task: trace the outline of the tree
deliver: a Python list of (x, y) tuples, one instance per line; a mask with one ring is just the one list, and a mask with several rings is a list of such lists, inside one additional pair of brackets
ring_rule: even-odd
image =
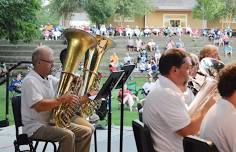
[(54, 14), (51, 14), (51, 13), (48, 6), (44, 6), (37, 12), (37, 16), (38, 24), (41, 25), (47, 25), (45, 24), (50, 23), (54, 25), (59, 25), (59, 19), (58, 15)]
[(218, 0), (197, 0), (197, 4), (196, 5), (193, 9), (193, 18), (196, 18), (204, 20), (202, 21), (206, 20), (208, 21), (219, 20), (224, 9), (224, 3), (223, 3)]
[(92, 22), (96, 23), (97, 27), (99, 27), (99, 24), (103, 24), (107, 22), (110, 17), (113, 16), (116, 10), (116, 7), (115, 0), (86, 0), (84, 4), (84, 8), (87, 13), (88, 13), (89, 17), (90, 18)]
[[(232, 21), (236, 16), (236, 1), (234, 0), (197, 0), (197, 4), (193, 10), (194, 19), (195, 18), (204, 19), (209, 21), (216, 20), (223, 20), (227, 22), (225, 23), (229, 26)], [(223, 27), (223, 23), (225, 22), (222, 22), (222, 29)]]
[(0, 38), (5, 38), (11, 42), (12, 43), (17, 43), (18, 40), (22, 40), (27, 42), (31, 40), (36, 37), (38, 32), (37, 25), (36, 13), (40, 8), (41, 4), (39, 0), (1, 0), (0, 3)]
[(116, 15), (120, 17), (121, 19), (121, 24), (123, 23), (125, 18), (128, 17), (143, 16), (148, 13), (153, 9), (151, 5), (154, 3), (150, 0), (116, 0), (117, 9), (116, 10)]
[(60, 17), (62, 18), (62, 25), (65, 26), (69, 26), (69, 22), (71, 18), (73, 12), (79, 11), (81, 8), (82, 7), (81, 2), (80, 0), (51, 0), (49, 6), (51, 14), (55, 14)]
[[(223, 21), (226, 21), (227, 26), (231, 26), (230, 25), (233, 19), (235, 19), (236, 15), (236, 1), (234, 0), (221, 0), (222, 3), (224, 3), (224, 9), (221, 14), (221, 18), (225, 20)], [(223, 22), (222, 23), (223, 25)]]

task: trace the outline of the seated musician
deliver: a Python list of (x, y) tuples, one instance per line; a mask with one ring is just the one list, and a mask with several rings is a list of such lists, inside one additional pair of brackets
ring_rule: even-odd
[(219, 52), (218, 51), (218, 47), (217, 47), (214, 45), (206, 45), (206, 47), (205, 45), (201, 51), (200, 50), (199, 60), (201, 61), (203, 58), (208, 57), (213, 58), (219, 60), (220, 60)]
[(197, 73), (199, 69), (199, 60), (198, 56), (192, 53), (190, 54), (191, 62), (192, 66), (190, 70), (190, 78), (188, 82), (188, 88), (190, 88), (193, 94), (196, 95), (200, 89), (201, 87), (199, 83), (197, 82), (196, 77)]
[[(217, 47), (213, 45), (205, 45), (201, 51), (200, 50), (199, 59), (200, 62), (203, 58), (207, 57), (212, 58), (218, 60), (220, 60), (219, 52), (218, 51), (218, 47)], [(197, 82), (200, 84), (201, 87), (205, 81), (206, 75), (205, 76), (204, 71), (200, 71), (200, 69), (197, 73), (196, 78)]]
[(195, 97), (196, 93), (197, 94), (201, 87), (199, 83), (197, 81), (195, 77), (196, 77), (197, 72), (199, 68), (199, 61), (197, 55), (196, 55), (192, 53), (190, 53), (191, 64), (191, 68), (189, 70), (189, 79), (187, 83), (187, 87), (185, 93), (184, 91), (186, 106), (188, 107), (191, 103)]
[(185, 102), (184, 93), (186, 89), (186, 83), (189, 77), (189, 71), (191, 64), (189, 56), (184, 52), (176, 48), (172, 48), (164, 52), (161, 57), (159, 63), (160, 76), (152, 90), (147, 96), (143, 111), (143, 120), (149, 129), (151, 134), (155, 151), (162, 152), (183, 152), (183, 145), (182, 141), (183, 137), (189, 135), (193, 135), (197, 133), (200, 127), (201, 122), (205, 114), (215, 101), (211, 99), (200, 112), (192, 117), (188, 113), (187, 109), (185, 106)]
[(197, 94), (201, 87), (199, 83), (197, 81), (195, 77), (196, 77), (197, 72), (199, 68), (199, 61), (197, 55), (196, 55), (192, 53), (190, 53), (191, 63), (191, 68), (189, 70), (189, 79), (187, 83), (187, 87), (185, 93), (184, 91), (185, 98), (185, 102), (187, 107), (189, 106), (195, 97), (196, 93)]
[(218, 90), (222, 98), (212, 107), (210, 109), (203, 120), (200, 130), (200, 137), (207, 140), (211, 140), (216, 146), (218, 148), (219, 152), (236, 152), (236, 129), (235, 125), (236, 121), (236, 81), (235, 82), (236, 74), (236, 64), (235, 62), (232, 64), (228, 65), (223, 69), (221, 70), (219, 75)]
[(22, 102), (21, 108), (23, 127), (23, 133), (25, 133), (30, 137), (37, 139), (51, 140), (59, 142), (59, 152), (89, 152), (89, 145), (91, 137), (90, 134), (86, 134), (83, 129), (80, 128), (78, 124), (70, 123), (70, 127), (66, 128), (62, 128), (54, 126), (50, 121), (51, 120), (52, 110), (61, 104), (66, 103), (73, 106), (79, 102), (86, 100), (82, 97), (74, 95), (69, 92), (59, 97), (55, 97), (55, 89), (58, 81), (54, 77), (50, 75), (54, 64), (53, 50), (46, 46), (41, 46), (36, 48), (32, 55), (32, 62), (34, 67), (26, 76), (23, 80), (22, 87), (22, 94), (21, 98)]

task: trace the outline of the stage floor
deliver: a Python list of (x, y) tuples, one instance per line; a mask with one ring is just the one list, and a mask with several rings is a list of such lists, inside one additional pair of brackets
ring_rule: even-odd
[[(2, 128), (0, 128), (0, 152), (14, 152), (14, 147), (13, 142), (15, 139), (15, 126), (13, 125), (8, 127)], [(137, 151), (133, 134), (132, 128), (130, 127), (124, 127), (123, 138), (123, 152), (135, 152)], [(107, 150), (107, 130), (97, 130), (97, 142), (98, 152), (106, 152)], [(111, 144), (111, 152), (119, 152), (120, 132), (120, 128), (117, 126), (112, 126), (112, 132), (111, 139), (112, 137)], [(94, 139), (92, 139), (90, 150), (90, 152), (94, 152)], [(53, 148), (49, 143), (47, 147), (47, 152), (52, 152), (53, 150)], [(40, 150), (44, 147), (43, 146), (41, 143), (36, 151), (42, 151)]]

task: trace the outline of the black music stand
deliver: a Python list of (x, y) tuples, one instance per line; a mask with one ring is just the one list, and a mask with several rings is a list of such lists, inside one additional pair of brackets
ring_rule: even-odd
[(106, 81), (103, 85), (99, 92), (95, 98), (95, 100), (103, 98), (107, 98), (108, 96), (108, 140), (107, 151), (110, 152), (111, 150), (111, 119), (112, 115), (111, 110), (112, 106), (111, 108), (111, 92), (113, 88), (115, 88), (123, 76), (124, 75), (124, 71), (122, 69), (121, 71), (113, 72), (112, 72)]
[(120, 68), (123, 70), (124, 70), (125, 74), (123, 76), (121, 80), (118, 84), (116, 88), (117, 89), (122, 88), (121, 104), (119, 105), (121, 106), (120, 109), (120, 152), (124, 151), (123, 150), (123, 130), (124, 114), (124, 106), (123, 99), (124, 85), (127, 80), (130, 76), (135, 67), (135, 65), (133, 64), (129, 64), (131, 65), (126, 65)]

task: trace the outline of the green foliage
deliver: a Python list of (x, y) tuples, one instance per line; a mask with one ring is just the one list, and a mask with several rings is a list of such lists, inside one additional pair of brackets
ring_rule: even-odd
[(52, 13), (50, 13), (50, 11), (48, 7), (46, 6), (44, 7), (43, 7), (37, 12), (37, 16), (38, 24), (41, 25), (47, 25), (45, 24), (50, 23), (54, 25), (58, 25), (59, 23), (59, 19), (58, 15), (56, 15)]
[(236, 1), (234, 0), (220, 0), (223, 4), (224, 2), (224, 9), (222, 13), (222, 18), (224, 19), (228, 18), (226, 19), (233, 20), (231, 19), (236, 18)]
[(142, 0), (116, 0), (117, 5), (116, 14), (124, 19), (126, 17), (143, 16), (148, 13), (153, 9), (151, 5), (152, 3), (152, 1)]
[(11, 43), (17, 43), (18, 40), (22, 40), (26, 42), (28, 42), (38, 36), (38, 31), (36, 21), (36, 13), (40, 8), (40, 0), (1, 0), (0, 3), (0, 38), (7, 38), (5, 39), (10, 40)]
[(97, 24), (103, 24), (107, 22), (110, 17), (114, 15), (116, 7), (115, 2), (115, 0), (87, 0), (86, 2), (85, 0), (84, 7), (85, 11), (87, 12), (92, 22), (93, 22)]
[[(5, 85), (0, 85), (0, 120), (4, 120), (6, 117), (6, 107), (5, 109), (6, 105), (6, 85), (4, 84)], [(12, 110), (11, 101), (12, 93), (10, 93), (9, 98), (9, 116), (8, 116), (10, 124), (11, 126), (14, 122), (14, 120)]]
[[(85, 10), (88, 14), (91, 21), (97, 24), (97, 25), (107, 23), (108, 19), (115, 16), (115, 14), (124, 18), (127, 17), (139, 16), (143, 16), (144, 15), (152, 10), (151, 3), (152, 5), (152, 0), (99, 0), (51, 0), (49, 6), (51, 14), (55, 14), (63, 19), (64, 22), (68, 21), (73, 13), (78, 11)], [(64, 25), (68, 25), (68, 23), (64, 23)]]
[(229, 26), (232, 21), (232, 20), (236, 18), (236, 1), (234, 0), (197, 0), (197, 4), (193, 10), (193, 11), (194, 18), (204, 19), (210, 21), (214, 20), (218, 20), (223, 19)]
[(63, 24), (67, 26), (68, 22), (70, 19), (73, 12), (76, 12), (80, 10), (82, 5), (80, 0), (50, 0), (49, 8), (51, 16), (52, 14), (62, 18), (65, 23)]
[(218, 0), (197, 0), (197, 5), (194, 7), (193, 12), (193, 16), (194, 18), (203, 19), (210, 21), (214, 20), (218, 20), (220, 16), (221, 16), (224, 9), (224, 3), (223, 3)]

